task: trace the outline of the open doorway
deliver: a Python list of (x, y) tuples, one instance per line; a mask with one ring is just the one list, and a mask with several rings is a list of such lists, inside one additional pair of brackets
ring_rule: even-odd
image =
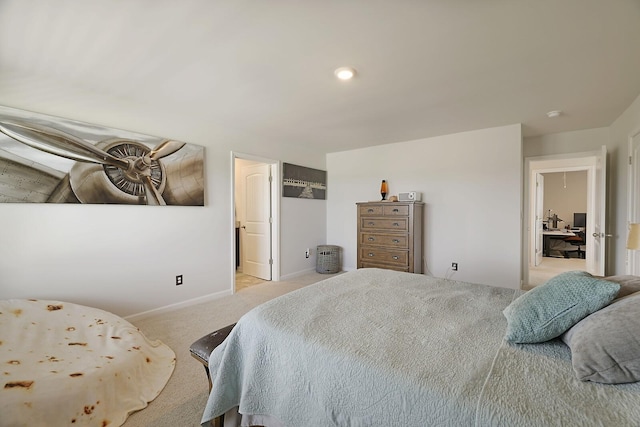
[[(604, 276), (605, 254), (605, 236), (606, 147), (602, 146), (602, 151), (553, 156), (535, 157), (525, 159), (525, 234), (523, 252), (525, 259), (523, 275), (523, 288), (529, 288), (543, 283), (551, 277), (564, 271), (577, 270), (584, 270), (596, 276)], [(565, 251), (551, 252), (549, 246), (552, 241), (551, 237), (564, 240), (574, 234), (572, 230), (580, 227), (584, 241), (584, 262), (578, 251), (578, 257), (565, 258)], [(545, 190), (548, 184), (554, 187), (561, 186), (561, 190), (555, 190), (555, 202), (551, 197), (545, 202)], [(577, 191), (575, 204), (568, 203), (560, 198), (572, 198), (569, 194), (573, 190)], [(574, 223), (583, 219), (583, 213), (586, 218), (583, 228), (580, 222), (576, 228)], [(586, 202), (577, 201), (585, 191)], [(585, 179), (586, 183), (579, 185), (579, 179)]]
[(277, 161), (244, 154), (232, 153), (233, 186), (232, 191), (233, 226), (234, 236), (233, 253), (235, 274), (234, 279), (234, 292), (246, 287), (270, 281), (279, 279), (278, 256), (278, 211), (279, 189), (277, 185), (279, 169)]
[(554, 276), (564, 271), (579, 270), (586, 271), (586, 257), (589, 250), (586, 243), (586, 226), (588, 191), (588, 169), (568, 170), (556, 172), (536, 173), (537, 183), (536, 187), (537, 197), (535, 211), (537, 221), (542, 224), (542, 232), (536, 234), (537, 241), (535, 246), (536, 256), (529, 265), (529, 286), (533, 287), (544, 283)]

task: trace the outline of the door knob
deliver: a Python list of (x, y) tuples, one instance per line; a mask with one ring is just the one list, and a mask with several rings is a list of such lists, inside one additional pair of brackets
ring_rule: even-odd
[(597, 238), (600, 237), (611, 237), (614, 235), (610, 234), (600, 233), (594, 232), (592, 235), (592, 236)]

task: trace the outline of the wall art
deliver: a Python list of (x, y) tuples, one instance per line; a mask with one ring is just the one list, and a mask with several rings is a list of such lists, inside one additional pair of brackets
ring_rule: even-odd
[(61, 118), (4, 107), (0, 107), (0, 203), (59, 203), (169, 205), (204, 206), (204, 147), (192, 144)]
[(290, 197), (312, 199), (326, 199), (327, 181), (326, 171), (285, 163), (283, 165), (283, 197)]

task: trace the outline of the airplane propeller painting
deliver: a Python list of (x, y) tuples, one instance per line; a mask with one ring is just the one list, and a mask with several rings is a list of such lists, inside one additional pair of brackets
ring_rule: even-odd
[[(6, 147), (0, 139), (0, 170), (5, 163), (4, 173), (0, 174), (0, 201), (11, 202), (90, 203), (204, 206), (204, 164), (203, 147), (172, 140), (143, 136), (71, 121), (71, 127), (63, 122), (55, 124), (0, 114), (0, 132), (20, 143), (23, 147)], [(31, 187), (41, 182), (50, 184), (51, 179), (43, 179), (38, 175), (56, 175), (63, 166), (56, 171), (46, 165), (46, 160), (38, 160), (33, 150), (73, 161), (67, 173), (58, 173), (59, 181), (50, 191), (45, 200), (37, 199), (42, 192)], [(24, 196), (17, 195), (20, 189), (26, 190)], [(85, 136), (97, 141), (92, 144)], [(73, 134), (73, 129), (84, 136)], [(25, 146), (31, 148), (31, 152), (24, 150)], [(3, 189), (8, 189), (7, 194), (2, 195)], [(25, 180), (24, 175), (31, 176)]]

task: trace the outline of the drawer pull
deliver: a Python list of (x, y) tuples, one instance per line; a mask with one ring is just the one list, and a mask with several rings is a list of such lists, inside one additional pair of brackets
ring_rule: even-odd
[(366, 211), (369, 213), (373, 213), (374, 211), (374, 209), (370, 208)]
[(394, 208), (393, 211), (394, 212), (399, 212), (399, 209), (398, 208)]
[(374, 255), (374, 253), (368, 253), (369, 258), (370, 257), (373, 257)]
[(397, 223), (393, 223), (393, 226), (397, 227), (401, 225), (400, 224), (396, 222)]
[(371, 226), (375, 225), (375, 223), (373, 222), (369, 222), (368, 225)]
[(395, 243), (400, 243), (399, 239), (393, 239), (392, 242)]
[(395, 260), (398, 260), (399, 258), (400, 257), (396, 255), (396, 256), (391, 257)]
[(368, 241), (375, 241), (375, 238), (373, 237), (368, 237)]

